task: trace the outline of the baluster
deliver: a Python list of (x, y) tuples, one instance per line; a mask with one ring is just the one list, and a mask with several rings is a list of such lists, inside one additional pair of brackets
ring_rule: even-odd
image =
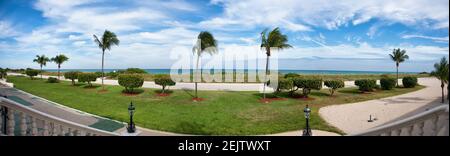
[(32, 128), (32, 136), (37, 136), (38, 134), (38, 132), (36, 117), (32, 117), (31, 121), (32, 123), (31, 122)]
[(73, 132), (73, 136), (79, 136), (79, 130), (74, 130)]
[(418, 125), (419, 128), (417, 129), (419, 130), (418, 133), (419, 136), (423, 136), (424, 135), (424, 131), (425, 121), (421, 121)]
[(26, 114), (23, 112), (21, 112), (20, 128), (20, 134), (21, 136), (25, 136), (26, 134), (27, 127), (26, 118)]
[(60, 136), (65, 136), (66, 134), (65, 130), (64, 129), (63, 125), (60, 125)]
[(399, 130), (397, 129), (393, 130), (392, 129), (390, 136), (399, 136)]
[(43, 120), (44, 127), (43, 128), (43, 136), (48, 136), (49, 134), (48, 125), (49, 123), (47, 121)]
[(432, 119), (432, 133), (429, 135), (436, 136), (438, 132), (438, 120), (439, 116), (434, 116)]
[(68, 128), (68, 136), (73, 136), (71, 128)]
[(86, 136), (86, 131), (82, 130), (80, 130), (80, 136)]
[(51, 136), (57, 136), (57, 134), (56, 123), (53, 123), (51, 129), (51, 134), (52, 132)]
[(14, 136), (15, 124), (14, 114), (14, 110), (10, 109), (9, 110), (8, 115), (8, 119), (7, 132), (9, 136)]
[(0, 135), (1, 135), (5, 132), (1, 131), (3, 130), (3, 116), (2, 112), (3, 110), (3, 106), (0, 106)]

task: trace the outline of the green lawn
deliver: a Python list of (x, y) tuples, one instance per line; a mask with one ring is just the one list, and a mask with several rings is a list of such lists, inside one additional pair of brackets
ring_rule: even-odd
[(206, 101), (196, 102), (191, 102), (193, 91), (175, 90), (169, 97), (162, 97), (156, 96), (156, 89), (144, 89), (144, 93), (134, 96), (126, 96), (121, 93), (123, 88), (119, 86), (107, 86), (108, 92), (104, 93), (97, 91), (101, 88), (91, 89), (84, 88), (85, 85), (71, 86), (69, 81), (55, 84), (51, 84), (41, 80), (31, 80), (26, 77), (11, 77), (7, 80), (14, 83), (15, 87), (28, 92), (76, 109), (101, 116), (122, 121), (128, 121), (127, 108), (131, 100), (136, 106), (136, 113), (135, 120), (138, 126), (159, 130), (180, 133), (210, 135), (251, 135), (275, 133), (302, 129), (305, 125), (303, 110), (307, 103), (312, 107), (311, 125), (313, 129), (342, 133), (337, 129), (327, 124), (318, 114), (318, 109), (323, 106), (362, 101), (386, 97), (405, 93), (421, 89), (423, 86), (410, 89), (399, 88), (389, 91), (379, 91), (369, 94), (361, 94), (354, 88), (341, 89), (334, 97), (329, 97), (328, 90), (314, 91), (310, 96), (316, 100), (309, 101), (289, 98), (272, 102), (268, 104), (260, 103), (261, 95), (257, 92), (198, 91), (200, 96)]

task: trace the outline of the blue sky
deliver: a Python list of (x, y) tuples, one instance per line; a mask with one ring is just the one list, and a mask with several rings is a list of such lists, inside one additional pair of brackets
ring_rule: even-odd
[[(260, 41), (259, 34), (265, 28), (271, 29), (278, 27), (288, 36), (289, 42), (294, 48), (280, 51), (279, 67), (283, 69), (393, 71), (395, 64), (387, 57), (394, 47), (407, 50), (410, 59), (401, 65), (401, 71), (431, 71), (433, 64), (443, 56), (448, 57), (449, 47), (449, 0), (400, 0), (396, 1), (382, 0), (369, 0), (365, 1), (355, 0), (336, 1), (320, 0), (309, 1), (303, 0), (200, 0), (196, 1), (178, 0), (153, 0), (149, 1), (131, 0), (81, 0), (77, 1), (55, 0), (0, 0), (0, 67), (19, 68), (38, 68), (38, 64), (31, 62), (36, 55), (44, 54), (51, 57), (61, 53), (70, 57), (70, 61), (61, 67), (68, 69), (85, 68), (100, 68), (101, 53), (92, 40), (92, 34), (100, 35), (106, 28), (116, 33), (121, 41), (119, 47), (114, 47), (106, 56), (106, 68), (126, 68), (130, 67), (149, 68), (169, 68), (174, 61), (169, 58), (169, 51), (175, 46), (191, 46), (198, 33), (204, 30), (211, 31), (219, 42), (219, 50), (231, 46), (258, 46)], [(51, 62), (46, 68), (57, 68)]]

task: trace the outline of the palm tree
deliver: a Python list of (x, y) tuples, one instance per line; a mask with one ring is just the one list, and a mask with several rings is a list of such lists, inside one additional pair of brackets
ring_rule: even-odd
[(112, 45), (116, 45), (118, 46), (120, 41), (118, 40), (117, 36), (113, 32), (106, 30), (105, 30), (101, 39), (101, 41), (94, 33), (94, 40), (98, 45), (99, 48), (102, 49), (102, 85), (102, 89), (105, 90), (104, 87), (104, 66), (104, 58), (105, 50), (110, 50)]
[(406, 51), (404, 50), (402, 50), (398, 48), (399, 49), (394, 49), (392, 53), (393, 54), (389, 54), (392, 60), (395, 61), (397, 70), (397, 77), (396, 84), (397, 88), (399, 86), (398, 83), (399, 75), (398, 77), (398, 72), (399, 64), (403, 62), (407, 59), (409, 59), (409, 57), (410, 56), (406, 55)]
[(267, 79), (267, 76), (269, 72), (268, 70), (269, 62), (269, 58), (271, 55), (271, 48), (276, 48), (280, 50), (288, 48), (289, 48), (293, 47), (287, 43), (289, 41), (288, 40), (287, 36), (282, 34), (279, 29), (278, 27), (274, 29), (267, 34), (268, 29), (265, 29), (261, 34), (261, 40), (262, 38), (261, 44), (261, 48), (265, 50), (266, 52), (267, 57), (266, 62), (266, 67), (264, 81), (263, 97), (265, 100), (266, 96), (265, 90), (267, 83), (266, 84)]
[[(206, 31), (201, 31), (197, 38), (197, 44), (193, 47), (192, 52), (193, 50), (194, 55), (197, 55), (196, 67), (197, 71), (196, 71), (198, 74), (199, 64), (199, 60), (202, 55), (202, 54), (206, 53), (212, 55), (217, 53), (218, 52), (217, 47), (217, 42), (214, 37), (210, 32)], [(198, 82), (196, 80), (195, 85), (195, 98), (198, 98), (197, 89), (197, 84)], [(200, 72), (200, 77), (201, 77), (201, 73)], [(201, 78), (200, 79), (201, 82)]]
[(441, 81), (442, 97), (442, 103), (446, 102), (445, 101), (444, 90), (445, 84), (448, 84), (449, 66), (449, 64), (446, 58), (444, 56), (439, 63), (435, 63), (434, 66), (435, 70), (431, 72), (431, 75), (435, 77)]
[(55, 62), (58, 66), (58, 79), (60, 79), (60, 72), (61, 64), (67, 61), (68, 61), (69, 58), (64, 55), (61, 54), (56, 56), (53, 58), (51, 58), (51, 61)]
[(44, 55), (38, 56), (40, 55), (36, 55), (36, 57), (33, 61), (33, 62), (37, 62), (40, 66), (41, 80), (42, 78), (42, 70), (43, 66), (46, 66), (46, 63), (50, 61), (50, 59)]

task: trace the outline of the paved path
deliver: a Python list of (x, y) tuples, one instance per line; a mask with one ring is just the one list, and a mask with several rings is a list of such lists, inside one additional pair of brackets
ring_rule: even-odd
[[(330, 124), (342, 130), (348, 134), (352, 134), (365, 131), (371, 128), (391, 122), (411, 116), (442, 104), (440, 103), (441, 95), (440, 81), (434, 78), (420, 78), (418, 83), (427, 87), (421, 90), (401, 95), (380, 99), (361, 102), (323, 107), (319, 110), (319, 114)], [(377, 119), (373, 122), (367, 122), (369, 115)]]

